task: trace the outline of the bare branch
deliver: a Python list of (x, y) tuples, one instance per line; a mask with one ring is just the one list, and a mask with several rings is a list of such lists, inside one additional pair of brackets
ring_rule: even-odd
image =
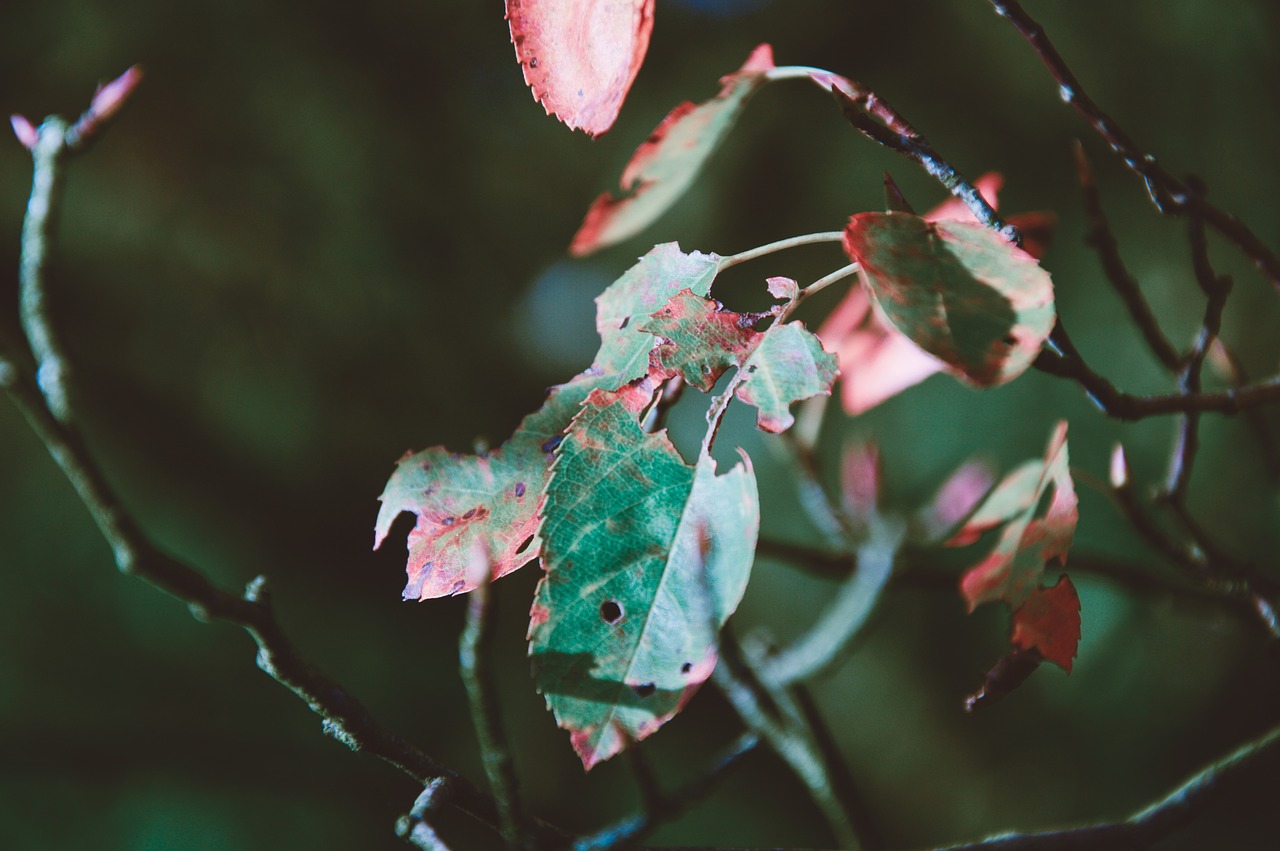
[(1037, 54), (1058, 85), (1060, 97), (1078, 112), (1122, 159), (1127, 167), (1143, 179), (1152, 202), (1161, 213), (1193, 212), (1229, 240), (1257, 266), (1274, 286), (1280, 287), (1280, 259), (1240, 220), (1209, 203), (1202, 193), (1194, 192), (1160, 165), (1154, 156), (1142, 150), (1126, 132), (1092, 100), (1049, 39), (1042, 26), (1029, 15), (1016, 0), (990, 0), (996, 12), (1010, 21)]

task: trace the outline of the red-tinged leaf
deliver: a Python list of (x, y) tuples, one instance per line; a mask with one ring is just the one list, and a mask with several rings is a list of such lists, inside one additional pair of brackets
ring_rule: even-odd
[[(1053, 433), (1037, 480), (1033, 500), (1007, 522), (994, 549), (989, 556), (962, 576), (961, 589), (971, 611), (980, 603), (1003, 600), (1016, 609), (1039, 588), (1045, 566), (1051, 559), (1064, 563), (1071, 544), (1078, 517), (1077, 501), (1070, 474), (1065, 422), (1061, 422)], [(1052, 488), (1053, 494), (1043, 518), (1034, 517), (1042, 496)], [(992, 498), (1002, 498), (1001, 489), (997, 488)]]
[[(856, 416), (946, 368), (945, 364), (923, 350), (871, 309), (869, 297), (862, 286), (853, 289), (820, 327), (818, 334), (828, 348), (837, 353), (841, 375), (841, 399), (847, 413)], [(1010, 222), (1026, 229), (1024, 247), (1034, 258), (1042, 257), (1055, 218), (1049, 213), (1030, 213), (1010, 218)], [(958, 199), (950, 198), (922, 216), (929, 221), (977, 221), (966, 205)], [(998, 203), (998, 192), (1004, 180), (1000, 174), (993, 172), (982, 175), (974, 184), (982, 196), (994, 209)], [(891, 193), (896, 187), (886, 173), (886, 191)]]
[(716, 257), (682, 253), (674, 243), (656, 247), (597, 298), (601, 346), (592, 368), (554, 391), (540, 410), (524, 419), (513, 436), (497, 450), (484, 456), (460, 455), (439, 446), (402, 457), (383, 492), (375, 530), (375, 548), (382, 544), (394, 520), (404, 511), (418, 515), (408, 539), (406, 599), (419, 600), (471, 591), (478, 581), (467, 572), (473, 550), (479, 546), (489, 555), (495, 579), (537, 558), (541, 545), (537, 529), (552, 457), (566, 427), (591, 389), (621, 389), (623, 407), (633, 415), (646, 405), (657, 385), (647, 374), (649, 355), (657, 340), (638, 329), (645, 319), (679, 291), (707, 293), (716, 272)]
[(536, 100), (565, 124), (596, 137), (611, 127), (644, 60), (653, 24), (654, 0), (506, 0), (506, 13), (518, 61)]
[(758, 46), (740, 70), (722, 79), (721, 91), (714, 99), (696, 105), (688, 101), (676, 107), (635, 152), (621, 176), (621, 195), (602, 194), (592, 204), (570, 247), (571, 254), (582, 256), (619, 242), (639, 232), (661, 216), (684, 193), (704, 164), (731, 129), (749, 99), (767, 80), (766, 73), (774, 67), (771, 48), (766, 44)]
[(1036, 650), (1047, 660), (1070, 672), (1081, 635), (1080, 600), (1071, 580), (1064, 573), (1053, 587), (1037, 588), (1014, 613), (1011, 645), (1022, 650)]
[(967, 462), (955, 471), (939, 489), (931, 502), (920, 510), (915, 519), (915, 537), (923, 542), (932, 543), (944, 541), (956, 532), (958, 525), (962, 531), (966, 522), (991, 492), (994, 475), (989, 465), (979, 459)]
[(818, 335), (827, 347), (835, 352), (839, 364), (841, 401), (847, 413), (856, 416), (876, 406), (904, 390), (945, 369), (943, 362), (922, 350), (905, 336), (881, 320), (872, 308), (869, 296), (861, 285), (856, 285), (819, 328)]
[(688, 289), (673, 297), (639, 329), (662, 339), (650, 353), (650, 366), (668, 375), (678, 375), (687, 383), (708, 393), (728, 368), (740, 365), (758, 346), (762, 334), (754, 329), (760, 316), (726, 311), (718, 301), (698, 296)]
[(967, 546), (977, 541), (984, 533), (1000, 526), (1022, 513), (1034, 507), (1040, 497), (1044, 466), (1040, 460), (1031, 460), (1023, 463), (1005, 476), (979, 507), (954, 534), (946, 545), (956, 547)]
[(1048, 275), (1030, 256), (989, 229), (976, 224), (950, 221), (933, 222), (905, 213), (864, 213), (853, 216), (845, 230), (845, 250), (861, 267), (859, 274), (886, 320), (924, 350), (948, 364), (952, 371), (979, 387), (1008, 382), (1028, 368), (1052, 328), (1054, 318), (1053, 289)]
[(647, 435), (617, 401), (617, 394), (597, 390), (589, 396), (560, 446), (548, 493), (543, 527), (545, 576), (539, 585), (531, 613), (530, 650), (536, 683), (587, 769), (649, 735), (675, 715), (712, 672), (717, 663), (718, 630), (738, 605), (749, 576), (759, 524), (758, 496), (748, 460), (719, 476), (714, 461), (706, 455), (690, 468), (662, 432)]
[[(641, 329), (658, 336), (663, 340), (651, 354), (651, 368), (667, 376), (678, 374), (705, 392), (730, 366), (736, 366), (743, 375), (735, 393), (739, 399), (758, 408), (757, 427), (777, 434), (789, 428), (794, 421), (789, 409), (794, 402), (829, 392), (837, 373), (835, 357), (823, 350), (820, 340), (797, 322), (771, 326), (758, 333), (753, 327), (763, 316), (725, 311), (719, 302), (686, 293), (676, 296)], [(776, 283), (773, 288), (783, 292), (787, 287)]]
[(878, 512), (881, 484), (881, 462), (877, 446), (873, 442), (855, 443), (846, 445), (842, 458), (841, 477), (841, 488), (842, 506), (847, 518), (860, 528), (866, 528)]

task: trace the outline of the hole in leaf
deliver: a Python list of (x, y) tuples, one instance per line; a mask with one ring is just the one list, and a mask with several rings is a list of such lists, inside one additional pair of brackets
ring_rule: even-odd
[(524, 482), (518, 482), (515, 487), (514, 491), (517, 498), (523, 497), (526, 491), (526, 487)]
[(656, 690), (656, 685), (653, 683), (645, 683), (647, 684), (637, 685), (632, 687), (635, 694), (641, 698), (646, 698), (654, 694)]
[(754, 364), (749, 366), (747, 370), (748, 374), (752, 374), (756, 372), (759, 366)]
[(528, 550), (534, 539), (534, 535), (529, 535), (520, 545), (516, 552), (517, 556), (521, 555)]
[(626, 329), (629, 323), (631, 317), (629, 315), (628, 317), (624, 317), (619, 326), (619, 330)]
[(621, 619), (623, 612), (622, 608), (618, 602), (613, 600), (608, 600), (601, 605), (600, 612), (602, 619), (607, 623), (613, 624), (617, 622)]
[(680, 670), (682, 674), (687, 674), (691, 672), (692, 668), (692, 663), (687, 661), (683, 663)]

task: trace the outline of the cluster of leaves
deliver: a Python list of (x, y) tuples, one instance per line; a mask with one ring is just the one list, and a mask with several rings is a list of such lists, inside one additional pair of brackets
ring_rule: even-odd
[[(747, 454), (727, 472), (719, 472), (710, 452), (724, 411), (734, 399), (756, 407), (759, 428), (781, 434), (793, 426), (792, 404), (830, 391), (842, 371), (847, 410), (856, 414), (935, 372), (948, 372), (978, 388), (1001, 384), (1021, 374), (1036, 356), (1054, 323), (1053, 285), (1035, 257), (951, 204), (920, 217), (899, 201), (890, 212), (858, 212), (837, 235), (853, 264), (803, 288), (787, 277), (766, 281), (775, 307), (758, 314), (734, 313), (710, 296), (717, 274), (739, 260), (658, 244), (597, 298), (598, 352), (590, 368), (557, 388), (499, 449), (480, 455), (457, 455), (439, 446), (402, 457), (382, 496), (374, 543), (379, 546), (402, 511), (418, 517), (408, 539), (406, 600), (465, 593), (538, 559), (544, 572), (532, 605), (528, 638), (536, 683), (587, 769), (651, 733), (676, 714), (717, 665), (718, 634), (744, 594), (757, 544), (760, 499)], [(1019, 467), (983, 500), (990, 478), (963, 467), (936, 500), (924, 538), (964, 545), (1001, 526), (995, 549), (960, 584), (970, 607), (999, 599), (1014, 610), (1011, 665), (1024, 676), (1044, 658), (1069, 669), (1079, 635), (1078, 601), (1068, 579), (1043, 589), (1044, 563), (1066, 557), (1076, 518), (1063, 424), (1054, 434), (1045, 459)], [(588, 4), (593, 14), (558, 13), (533, 0), (507, 0), (513, 42), (536, 97), (569, 124), (597, 134), (609, 126), (640, 64), (652, 22), (652, 3)], [(801, 78), (851, 96), (854, 83), (819, 69), (775, 66), (769, 45), (761, 45), (708, 102), (677, 106), (638, 149), (623, 174), (621, 195), (603, 194), (590, 208), (570, 250), (582, 255), (636, 234), (673, 204), (726, 135), (752, 94), (770, 80)], [(713, 395), (698, 456), (686, 461), (657, 426), (667, 398), (683, 385)], [(789, 316), (807, 296), (857, 271), (859, 282), (816, 335)], [(1017, 684), (998, 664), (980, 700)], [(612, 50), (595, 50), (595, 38), (614, 39)], [(993, 196), (999, 177), (989, 176), (983, 186)]]

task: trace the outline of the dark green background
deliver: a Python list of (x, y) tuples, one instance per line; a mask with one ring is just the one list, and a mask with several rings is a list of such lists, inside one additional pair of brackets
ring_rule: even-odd
[[(85, 428), (100, 461), (150, 535), (230, 588), (267, 573), (283, 624), (307, 654), (394, 728), (479, 781), (482, 776), (454, 660), (463, 600), (401, 604), (404, 521), (381, 553), (369, 552), (377, 494), (405, 449), (501, 441), (552, 385), (587, 365), (594, 349), (590, 299), (657, 240), (724, 254), (793, 234), (839, 228), (848, 214), (881, 206), (880, 173), (888, 167), (920, 209), (941, 199), (928, 177), (858, 136), (818, 90), (792, 82), (764, 90), (690, 196), (645, 235), (589, 260), (568, 261), (564, 250), (584, 210), (668, 109), (685, 98), (701, 99), (761, 41), (772, 41), (780, 63), (821, 65), (863, 81), (895, 104), (966, 174), (1005, 173), (1004, 210), (1053, 209), (1061, 227), (1046, 264), (1057, 282), (1060, 309), (1090, 360), (1126, 389), (1166, 388), (1087, 249), (1069, 142), (1084, 138), (1127, 258), (1177, 342), (1190, 340), (1203, 306), (1188, 265), (1183, 223), (1158, 218), (1138, 185), (1066, 106), (1026, 45), (982, 2), (747, 2), (731, 17), (659, 0), (651, 53), (615, 130), (594, 142), (545, 117), (522, 84), (498, 3), (375, 0), (364, 4), (52, 0), (5, 4), (0, 14), (0, 111), (75, 114), (99, 82), (140, 61), (148, 77), (122, 121), (71, 170), (53, 279), (55, 319), (75, 360)], [(128, 849), (396, 848), (391, 826), (419, 791), (403, 776), (322, 736), (317, 717), (255, 668), (249, 637), (226, 625), (202, 626), (164, 595), (118, 574), (86, 514), (13, 407), (0, 404), (0, 847)], [(1007, 614), (995, 605), (966, 617), (958, 594), (894, 589), (856, 654), (816, 690), (888, 844), (903, 847), (1127, 814), (1280, 716), (1276, 654), (1251, 630), (1212, 609), (1130, 597), (1103, 581), (1080, 579), (1085, 634), (1073, 675), (1047, 668), (992, 712), (967, 718), (959, 704), (1005, 647)], [(1094, 96), (1176, 173), (1195, 172), (1271, 246), (1280, 246), (1278, 7), (1266, 1), (1030, 2)], [(1082, 511), (1075, 555), (1121, 555), (1170, 574), (1132, 535), (1097, 488), (1112, 441), (1123, 439), (1143, 487), (1161, 477), (1173, 422), (1121, 426), (1097, 415), (1076, 388), (1035, 372), (1005, 388), (980, 394), (939, 377), (858, 420), (830, 417), (823, 456), (833, 461), (843, 435), (873, 436), (884, 449), (890, 503), (909, 507), (974, 451), (1007, 466), (1039, 453), (1056, 418), (1068, 417)], [(496, 587), (503, 618), (494, 655), (526, 795), (536, 813), (586, 831), (626, 813), (636, 797), (622, 760), (585, 775), (531, 686), (522, 637), (535, 566)], [(653, 838), (664, 843), (821, 845), (829, 841), (816, 812), (778, 760), (758, 753), (704, 807)], [(1209, 419), (1192, 504), (1230, 547), (1274, 572), (1278, 501), (1243, 423)], [(1274, 848), (1277, 765), (1272, 759), (1169, 848)], [(710, 688), (644, 748), (667, 784), (692, 775), (737, 730), (731, 712)], [(1238, 278), (1225, 333), (1258, 376), (1276, 371), (1276, 294), (1217, 240), (1213, 260)], [(762, 559), (736, 625), (791, 636), (829, 599), (831, 587)], [(19, 230), (31, 173), (25, 150), (0, 138), (0, 296), (14, 306)], [(790, 478), (739, 415), (720, 442), (744, 444), (758, 460), (767, 536), (806, 540)], [(731, 280), (744, 291), (772, 273), (810, 280), (842, 262), (837, 252), (816, 248), (759, 262)], [(444, 827), (463, 849), (490, 841), (457, 819)], [(678, 440), (700, 420), (692, 408), (674, 417)]]

